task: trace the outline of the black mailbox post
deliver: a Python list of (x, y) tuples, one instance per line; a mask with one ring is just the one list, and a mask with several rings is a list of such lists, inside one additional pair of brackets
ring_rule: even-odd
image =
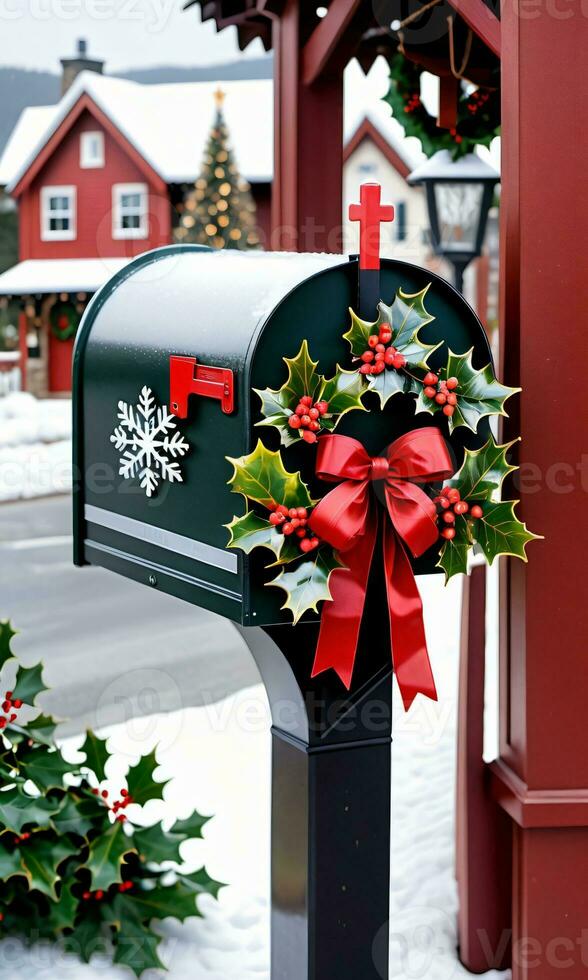
[[(268, 693), (273, 721), (272, 917), (272, 980), (387, 980), (388, 970), (392, 668), (380, 560), (373, 562), (353, 684), (347, 692), (333, 671), (309, 679), (318, 633), (318, 616), (307, 615), (296, 627), (282, 610), (279, 591), (265, 587), (263, 564), (256, 556), (227, 550), (226, 526), (236, 510), (228, 482), (232, 472), (226, 458), (250, 453), (258, 440), (259, 402), (251, 389), (282, 384), (283, 355), (292, 356), (306, 337), (327, 372), (348, 355), (342, 335), (350, 306), (357, 306), (358, 262), (339, 256), (221, 253), (189, 246), (165, 248), (143, 255), (107, 284), (88, 307), (77, 341), (74, 362), (75, 463), (79, 477), (75, 493), (75, 563), (99, 565), (229, 618), (241, 632), (256, 661)], [(473, 312), (449, 284), (429, 272), (405, 263), (382, 260), (380, 295), (389, 300), (399, 287), (414, 294), (433, 281), (427, 304), (435, 318), (421, 333), (428, 344), (443, 340), (460, 352), (472, 347), (480, 363), (491, 360), (485, 334)], [(362, 411), (346, 415), (339, 431), (360, 438), (372, 454), (415, 425), (413, 404), (393, 398), (367, 427)], [(478, 434), (458, 428), (449, 439), (458, 462), (465, 446), (478, 447), (489, 431), (482, 422)], [(426, 554), (414, 564), (418, 572), (440, 571)]]

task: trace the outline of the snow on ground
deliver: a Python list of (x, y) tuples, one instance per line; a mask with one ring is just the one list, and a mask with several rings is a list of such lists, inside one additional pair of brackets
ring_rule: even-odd
[[(205, 830), (205, 839), (185, 844), (183, 852), (189, 871), (205, 863), (212, 877), (230, 883), (217, 902), (201, 899), (205, 919), (190, 919), (183, 925), (169, 919), (160, 927), (165, 938), (161, 953), (171, 980), (269, 980), (270, 721), (264, 690), (260, 685), (203, 708), (130, 720), (107, 729), (118, 772), (109, 773), (115, 791), (127, 764), (159, 742), (160, 777), (174, 776), (166, 791), (166, 803), (151, 801), (143, 817), (147, 824), (164, 815), (168, 821), (186, 816), (194, 809), (215, 815)], [(445, 591), (438, 577), (419, 581), (425, 600), (427, 628), (440, 699), (436, 705), (419, 697), (408, 714), (404, 716), (398, 696), (395, 703), (395, 733), (393, 751), (391, 930), (390, 980), (463, 980), (471, 975), (458, 963), (455, 951), (457, 903), (453, 853), (456, 709), (460, 584), (455, 578)], [(17, 940), (0, 942), (3, 980), (20, 980), (34, 971), (37, 980), (127, 980), (130, 975), (97, 954), (87, 966), (45, 944), (25, 950)], [(491, 971), (485, 980), (506, 979), (509, 975)], [(82, 744), (79, 738), (68, 742), (73, 748)], [(492, 629), (490, 648), (494, 647), (495, 633)], [(495, 592), (495, 579), (491, 578), (491, 594)]]
[(67, 399), (54, 399), (38, 400), (28, 393), (16, 392), (0, 399), (0, 502), (69, 491), (71, 485), (71, 402)]

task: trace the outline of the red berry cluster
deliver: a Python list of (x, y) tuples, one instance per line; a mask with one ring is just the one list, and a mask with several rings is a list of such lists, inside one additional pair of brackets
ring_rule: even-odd
[(283, 534), (288, 536), (294, 534), (299, 540), (298, 544), (301, 552), (307, 553), (316, 549), (319, 545), (320, 541), (307, 526), (308, 512), (305, 507), (289, 508), (283, 505), (274, 505), (269, 508), (271, 512), (269, 517), (270, 523), (280, 530)]
[(468, 111), (473, 115), (477, 114), (484, 106), (490, 98), (490, 93), (482, 91), (478, 89), (473, 92), (469, 97), (467, 104)]
[(5, 728), (10, 723), (14, 723), (17, 719), (17, 714), (23, 704), (22, 700), (18, 699), (13, 699), (13, 691), (6, 691), (5, 695), (5, 699), (2, 703), (2, 710), (5, 716), (0, 718), (0, 730)]
[(478, 504), (471, 505), (461, 499), (460, 492), (456, 487), (444, 487), (434, 501), (439, 508), (440, 536), (447, 540), (452, 540), (456, 534), (454, 525), (456, 516), (468, 516), (473, 519), (480, 519), (483, 515), (483, 508)]
[(288, 420), (289, 427), (295, 430), (300, 430), (299, 434), (307, 443), (316, 443), (317, 435), (320, 431), (320, 418), (326, 414), (328, 410), (328, 403), (324, 401), (313, 402), (312, 396), (303, 396), (300, 401), (295, 410)]
[[(96, 900), (97, 901), (102, 901), (105, 896), (105, 892), (101, 889), (99, 889), (94, 892), (86, 891), (81, 895), (84, 901)], [(133, 888), (133, 882), (129, 881), (126, 881), (119, 884), (116, 889), (118, 892), (123, 893)]]
[(368, 339), (368, 349), (361, 354), (360, 360), (363, 362), (359, 369), (360, 373), (366, 375), (377, 375), (383, 372), (386, 368), (400, 370), (406, 366), (406, 359), (390, 342), (392, 338), (392, 331), (390, 325), (384, 324), (379, 328), (379, 333), (370, 335)]
[(407, 100), (404, 108), (404, 112), (409, 114), (415, 112), (422, 105), (419, 93), (414, 93), (409, 96)]
[(26, 842), (31, 836), (31, 832), (24, 832), (20, 835), (15, 836), (13, 840), (14, 844), (18, 846), (22, 843)]
[(454, 138), (455, 143), (460, 144), (463, 140), (462, 136), (458, 134), (456, 129), (452, 127), (449, 131), (451, 136)]
[(94, 787), (91, 791), (93, 795), (98, 796), (103, 799), (106, 805), (116, 816), (116, 820), (122, 823), (126, 821), (126, 814), (119, 812), (125, 809), (129, 805), (133, 803), (133, 799), (126, 788), (121, 789), (120, 794), (121, 798), (117, 800), (111, 805), (107, 802), (109, 795), (107, 790), (100, 791)]
[(424, 395), (428, 398), (435, 401), (438, 405), (442, 407), (443, 413), (450, 418), (454, 413), (458, 398), (455, 392), (458, 387), (458, 380), (454, 376), (446, 380), (439, 380), (438, 375), (432, 372), (428, 372), (423, 379), (424, 389)]

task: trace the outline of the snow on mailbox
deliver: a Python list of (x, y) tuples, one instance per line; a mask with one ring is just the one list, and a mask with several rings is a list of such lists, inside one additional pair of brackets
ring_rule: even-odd
[(497, 381), (485, 332), (467, 302), (446, 282), (426, 269), (379, 257), (379, 221), (392, 219), (392, 208), (380, 205), (380, 187), (365, 184), (350, 216), (361, 224), (359, 257), (209, 251), (198, 247), (168, 247), (140, 256), (96, 294), (81, 324), (74, 357), (75, 562), (102, 566), (232, 619), (247, 641), (266, 683), (274, 720), (273, 977), (293, 979), (374, 976), (374, 936), (379, 935), (377, 976), (387, 977), (388, 878), (392, 672), (407, 708), (419, 693), (436, 698), (415, 574), (465, 572), (474, 546), (491, 562), (501, 552), (523, 558), (531, 535), (515, 515), (515, 502), (499, 499), (510, 447), (497, 444), (488, 424), (514, 392)]

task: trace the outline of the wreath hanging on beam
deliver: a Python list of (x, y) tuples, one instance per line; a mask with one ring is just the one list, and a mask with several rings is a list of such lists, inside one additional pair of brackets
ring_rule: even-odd
[(390, 85), (384, 100), (390, 105), (394, 117), (403, 127), (405, 135), (418, 138), (426, 156), (430, 157), (440, 150), (448, 149), (455, 160), (474, 151), (476, 145), (490, 146), (493, 139), (500, 134), (500, 86), (497, 78), (496, 88), (463, 88), (458, 98), (455, 126), (447, 130), (440, 128), (437, 119), (429, 113), (420, 98), (422, 76), (424, 69), (407, 58), (399, 50), (390, 60)]

